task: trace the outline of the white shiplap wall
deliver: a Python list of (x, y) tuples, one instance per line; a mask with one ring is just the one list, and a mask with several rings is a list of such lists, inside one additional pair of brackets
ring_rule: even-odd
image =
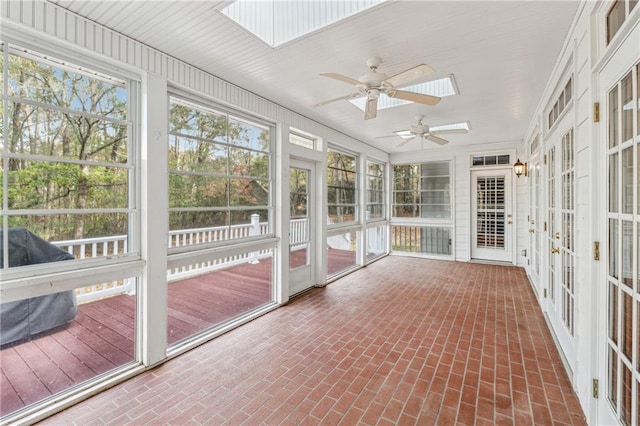
[(350, 150), (360, 152), (385, 161), (389, 158), (386, 153), (360, 141), (343, 134), (285, 108), (244, 89), (234, 85), (125, 36), (72, 13), (54, 4), (42, 0), (0, 1), (0, 36), (18, 43), (38, 46), (43, 39), (55, 45), (72, 58), (79, 57), (84, 58), (84, 62), (93, 58), (107, 62), (116, 67), (123, 67), (130, 73), (149, 73), (164, 77), (172, 84), (240, 110), (317, 135), (338, 144), (347, 146)]

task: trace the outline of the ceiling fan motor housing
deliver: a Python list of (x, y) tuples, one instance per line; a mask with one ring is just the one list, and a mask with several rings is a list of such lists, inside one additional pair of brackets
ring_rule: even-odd
[(378, 99), (380, 95), (380, 90), (379, 90), (376, 88), (372, 88), (367, 90), (367, 98), (370, 99)]
[(374, 70), (372, 70), (361, 76), (358, 80), (362, 83), (368, 88), (380, 88), (382, 84), (387, 78), (386, 74), (382, 73), (379, 73)]

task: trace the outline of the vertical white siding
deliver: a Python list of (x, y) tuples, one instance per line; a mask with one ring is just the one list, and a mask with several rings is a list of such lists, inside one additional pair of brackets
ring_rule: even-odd
[(576, 232), (575, 239), (576, 250), (575, 267), (575, 293), (576, 323), (575, 334), (577, 349), (577, 355), (574, 387), (585, 411), (589, 409), (587, 401), (591, 399), (591, 375), (588, 368), (593, 361), (591, 347), (593, 347), (595, 335), (592, 331), (596, 329), (592, 323), (597, 317), (592, 310), (590, 287), (593, 281), (591, 249), (593, 238), (593, 204), (597, 197), (593, 190), (594, 169), (592, 165), (591, 150), (593, 126), (591, 116), (592, 97), (591, 92), (591, 77), (589, 49), (588, 18), (583, 15), (578, 21), (572, 37), (575, 48), (574, 54), (575, 72), (574, 79), (575, 125), (576, 172), (575, 181)]
[(470, 261), (470, 241), (471, 237), (470, 226), (470, 214), (471, 184), (469, 152), (461, 152), (454, 157), (455, 169), (454, 183), (455, 193), (454, 205), (455, 213), (455, 260)]

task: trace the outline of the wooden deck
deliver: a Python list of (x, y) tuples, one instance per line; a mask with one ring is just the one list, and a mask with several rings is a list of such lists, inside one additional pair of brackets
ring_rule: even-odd
[[(133, 361), (135, 357), (135, 311), (136, 298), (132, 295), (120, 295), (79, 305), (77, 317), (67, 324), (29, 341), (4, 346), (0, 351), (0, 416), (3, 416)], [(266, 259), (257, 264), (245, 264), (174, 282), (168, 286), (168, 343), (172, 344), (192, 335), (243, 314), (272, 301), (271, 260)], [(354, 252), (330, 249), (329, 254), (330, 274), (343, 270), (355, 264)]]

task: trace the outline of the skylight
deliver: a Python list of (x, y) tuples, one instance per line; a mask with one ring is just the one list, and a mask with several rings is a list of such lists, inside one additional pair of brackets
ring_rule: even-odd
[[(435, 96), (442, 97), (456, 95), (457, 93), (453, 80), (453, 76), (447, 76), (447, 77), (401, 88), (401, 90)], [(390, 98), (384, 94), (381, 94), (378, 100), (378, 110), (395, 107), (407, 104), (411, 102), (394, 98)], [(348, 101), (363, 111), (365, 110), (366, 102), (366, 96)]]
[(330, 1), (322, 0), (308, 0), (304, 1), (294, 0), (238, 0), (220, 10), (223, 14), (269, 45), (275, 47), (313, 32), (384, 2), (385, 0), (334, 0)]

